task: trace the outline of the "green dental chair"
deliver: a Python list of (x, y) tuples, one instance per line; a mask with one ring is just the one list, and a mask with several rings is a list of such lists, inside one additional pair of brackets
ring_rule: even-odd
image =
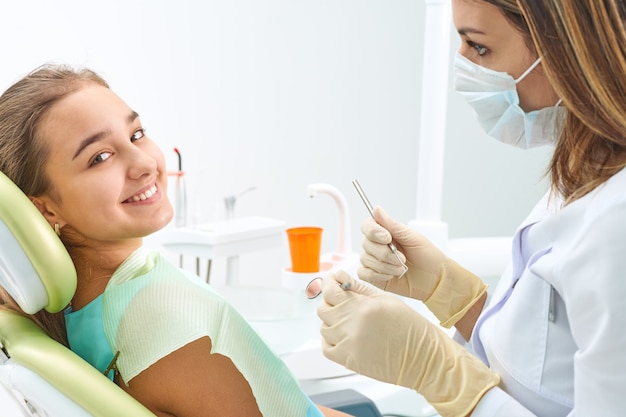
[[(53, 340), (29, 318), (0, 306), (0, 416), (5, 417), (43, 416), (52, 417), (83, 417), (88, 416), (109, 417), (124, 416), (141, 417), (154, 415), (102, 374), (67, 348)], [(76, 274), (71, 260), (63, 245), (36, 208), (13, 182), (0, 172), (0, 284), (15, 300), (24, 312), (32, 314), (44, 309), (50, 312), (59, 312), (68, 305), (76, 288)]]

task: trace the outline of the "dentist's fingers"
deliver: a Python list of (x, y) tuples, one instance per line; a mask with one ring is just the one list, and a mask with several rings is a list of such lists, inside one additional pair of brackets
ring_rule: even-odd
[[(370, 218), (363, 221), (361, 228), (364, 235), (362, 246), (364, 251), (361, 255), (360, 260), (363, 267), (359, 269), (358, 274), (361, 279), (379, 286), (383, 283), (395, 277), (403, 275), (406, 267), (402, 266), (389, 246), (392, 241), (391, 235), (388, 230)], [(399, 224), (387, 216), (383, 210), (377, 207), (376, 210), (380, 217), (391, 223), (394, 227), (403, 225)], [(403, 253), (397, 252), (403, 264), (406, 263), (406, 258)]]
[(349, 286), (351, 291), (355, 286), (356, 280), (343, 270), (340, 270), (325, 277), (322, 282), (322, 293), (324, 301), (331, 306), (336, 305), (346, 300), (346, 290), (343, 289)]
[[(359, 269), (358, 277), (368, 282), (379, 281), (385, 281), (390, 279), (395, 276), (400, 276), (405, 272), (405, 268), (397, 259), (389, 247), (385, 245), (384, 249), (380, 249), (385, 253), (385, 261), (381, 261), (381, 259), (375, 255), (366, 251), (361, 254), (360, 259), (361, 266), (364, 270)], [(406, 257), (400, 252), (398, 252), (399, 256), (403, 263), (406, 263)]]
[(376, 221), (383, 228), (387, 231), (394, 240), (401, 240), (405, 237), (407, 230), (410, 230), (406, 225), (398, 221), (392, 217), (381, 207), (377, 206), (374, 210), (374, 214)]
[(394, 278), (394, 275), (390, 274), (381, 274), (372, 269), (361, 266), (357, 270), (357, 274), (361, 280), (368, 282), (380, 288), (384, 288), (387, 282), (388, 282)]
[(344, 271), (340, 270), (323, 278), (322, 299), (317, 310), (322, 321), (328, 324), (333, 324), (332, 322), (337, 320), (337, 317), (331, 317), (334, 313), (335, 316), (350, 313), (351, 303), (357, 302), (364, 297), (370, 297), (382, 293), (382, 291), (360, 280), (354, 278)]
[(366, 218), (361, 225), (361, 231), (367, 240), (369, 240), (375, 243), (386, 245), (392, 242), (392, 237), (390, 233), (384, 227), (377, 223), (374, 219), (370, 218)]
[(352, 310), (349, 300), (356, 295), (342, 289), (340, 285), (348, 283), (352, 284), (353, 279), (345, 272), (340, 270), (325, 277), (322, 283), (322, 299), (319, 304), (317, 309), (317, 313), (322, 322), (320, 328), (323, 344), (323, 349), (327, 349), (333, 346), (345, 336), (342, 325), (348, 321)]
[[(362, 247), (365, 253), (371, 256), (380, 262), (387, 264), (394, 265), (398, 265), (398, 260), (395, 256), (393, 252), (390, 248), (388, 243), (379, 243), (371, 240), (366, 237), (362, 242)], [(405, 255), (401, 252), (398, 252), (401, 258), (403, 263), (405, 263), (406, 259)]]

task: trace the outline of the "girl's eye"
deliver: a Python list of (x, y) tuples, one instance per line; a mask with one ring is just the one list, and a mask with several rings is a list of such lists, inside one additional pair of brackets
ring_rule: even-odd
[(90, 166), (94, 166), (103, 162), (107, 160), (112, 154), (111, 152), (104, 152), (97, 154), (93, 159), (90, 165)]
[(130, 139), (132, 143), (133, 142), (142, 138), (145, 136), (145, 129), (139, 129), (132, 134)]
[(487, 48), (474, 42), (470, 40), (468, 40), (467, 43), (470, 47), (471, 48), (475, 49), (476, 52), (478, 56), (482, 56), (486, 54), (487, 50)]

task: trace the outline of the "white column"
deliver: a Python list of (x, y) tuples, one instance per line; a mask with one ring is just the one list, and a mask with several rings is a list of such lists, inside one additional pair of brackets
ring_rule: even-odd
[(419, 154), (417, 160), (417, 193), (416, 218), (410, 221), (409, 225), (423, 233), (441, 248), (445, 249), (448, 237), (448, 225), (441, 221), (441, 214), (445, 132), (447, 105), (451, 18), (451, 9), (450, 0), (425, 0), (425, 25), (421, 114), (420, 121)]

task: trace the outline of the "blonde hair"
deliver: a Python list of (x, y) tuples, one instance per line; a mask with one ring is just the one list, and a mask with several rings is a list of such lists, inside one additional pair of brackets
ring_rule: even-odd
[(626, 6), (622, 1), (589, 1), (519, 0), (483, 0), (501, 9), (505, 17), (529, 40), (528, 44), (542, 57), (542, 67), (551, 84), (567, 109), (567, 113), (548, 171), (553, 192), (558, 192), (568, 204), (584, 196), (603, 183), (626, 166), (626, 35), (624, 25)]
[[(39, 196), (53, 191), (45, 172), (45, 163), (48, 157), (49, 151), (41, 137), (42, 133), (40, 123), (45, 114), (60, 100), (88, 84), (94, 83), (108, 88), (108, 84), (94, 71), (87, 69), (74, 69), (66, 65), (47, 64), (36, 69), (8, 88), (0, 97), (0, 170), (6, 175), (28, 196)], [(0, 308), (7, 308), (28, 316), (44, 329), (55, 340), (67, 345), (63, 313), (53, 314), (43, 311), (31, 316), (24, 313), (4, 289), (0, 288)]]
[(552, 184), (570, 202), (587, 194), (626, 166), (626, 32), (624, 26), (626, 6), (622, 1), (584, 2), (565, 2), (549, 0), (541, 1), (519, 1), (523, 15), (529, 24), (531, 35), (543, 60), (545, 74), (569, 111), (551, 163)]

